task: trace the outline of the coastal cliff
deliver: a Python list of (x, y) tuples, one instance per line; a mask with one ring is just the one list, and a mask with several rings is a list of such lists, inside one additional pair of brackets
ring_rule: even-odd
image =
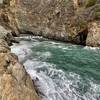
[(40, 98), (36, 92), (35, 87), (30, 77), (25, 70), (23, 65), (20, 64), (16, 55), (12, 53), (11, 52), (9, 46), (11, 46), (13, 41), (14, 42), (18, 42), (14, 40), (14, 36), (18, 36), (21, 34), (32, 34), (38, 36), (42, 36), (50, 39), (62, 41), (76, 44), (100, 47), (100, 0), (1, 0), (0, 3), (0, 100), (40, 100)]
[[(83, 45), (96, 46), (100, 46), (100, 34), (99, 36), (100, 30), (100, 0), (57, 0), (14, 0), (4, 0), (3, 5), (3, 14), (1, 14), (3, 18), (4, 21), (6, 21), (6, 26), (8, 25), (17, 35), (20, 33), (27, 33), (31, 34), (38, 35), (48, 38), (62, 41), (74, 43)], [(92, 24), (95, 23), (95, 25)], [(5, 15), (4, 13), (5, 11)], [(4, 18), (5, 16), (5, 20)], [(92, 32), (91, 30), (92, 28)]]
[(26, 72), (23, 65), (20, 64), (16, 55), (12, 53), (11, 52), (9, 46), (10, 45), (12, 44), (12, 41), (15, 41), (11, 33), (11, 31), (8, 31), (1, 26), (0, 27), (0, 100), (40, 100), (40, 98), (36, 92), (35, 89), (35, 87), (30, 77)]

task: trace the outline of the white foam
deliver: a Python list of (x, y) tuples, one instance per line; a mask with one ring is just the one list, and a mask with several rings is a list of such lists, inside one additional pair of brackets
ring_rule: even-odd
[[(100, 95), (100, 85), (96, 84), (89, 80), (88, 82), (89, 86), (87, 90), (84, 94), (81, 95), (79, 91), (76, 89), (80, 89), (79, 84), (82, 84), (82, 77), (79, 77), (81, 76), (72, 72), (67, 72), (69, 73), (62, 71), (64, 70), (58, 69), (57, 70), (56, 65), (49, 63), (41, 61), (38, 58), (42, 57), (42, 58), (46, 59), (52, 57), (52, 55), (49, 51), (43, 52), (39, 52), (37, 51), (33, 53), (36, 53), (38, 57), (36, 58), (33, 58), (35, 57), (30, 54), (34, 52), (32, 52), (31, 48), (35, 46), (40, 45), (40, 42), (39, 42), (21, 41), (20, 44), (14, 44), (11, 48), (12, 52), (17, 54), (21, 62), (24, 61), (23, 63), (24, 63), (26, 70), (34, 81), (36, 86), (37, 86), (41, 95), (43, 100), (97, 100), (97, 96), (98, 98)], [(61, 47), (58, 42), (56, 46), (56, 43), (54, 42), (51, 43), (53, 44), (52, 46), (59, 48), (63, 50), (67, 50), (73, 47), (70, 46), (66, 47), (62, 45)], [(83, 48), (85, 49), (89, 48), (87, 47)], [(30, 57), (31, 56), (31, 59)], [(83, 85), (84, 87), (84, 84)], [(98, 99), (99, 100), (100, 98)]]
[(13, 44), (15, 45), (11, 46), (11, 50), (13, 54), (14, 52), (18, 57), (21, 63), (22, 61), (23, 63), (24, 58), (25, 60), (30, 54), (31, 56), (32, 50), (30, 48), (33, 46), (31, 45), (30, 45), (27, 43), (23, 41), (18, 45), (19, 44)]
[[(73, 91), (70, 89), (70, 85), (72, 85), (72, 81), (71, 81), (67, 79), (66, 80), (66, 76), (65, 73), (61, 70), (56, 69), (56, 67), (55, 66), (45, 62), (37, 61), (33, 61), (29, 60), (24, 63), (24, 64), (27, 68), (27, 72), (30, 74), (31, 78), (35, 80), (37, 77), (38, 79), (38, 81), (35, 81), (35, 82), (37, 86), (40, 91), (44, 96), (43, 100), (64, 100), (65, 97), (66, 100), (70, 100), (72, 98), (77, 98), (75, 97), (77, 96), (73, 95)], [(70, 73), (70, 77), (76, 78), (73, 76), (75, 76), (74, 74)], [(38, 69), (41, 69), (39, 72)], [(77, 74), (76, 76), (78, 76)], [(42, 70), (43, 69), (45, 70)]]
[(85, 46), (84, 49), (89, 50), (100, 50), (100, 48), (98, 47), (93, 47)]
[(51, 52), (47, 51), (45, 52), (36, 52), (36, 54), (38, 57), (39, 58), (46, 59), (51, 57), (52, 56)]
[[(45, 62), (37, 61), (32, 60), (34, 61), (27, 60), (29, 61), (26, 61), (25, 66), (28, 66), (29, 70), (28, 68), (27, 71), (30, 75), (32, 79), (36, 80), (37, 77), (38, 79), (39, 80), (35, 81), (36, 85), (40, 91), (41, 95), (42, 93), (43, 99), (44, 100), (81, 100), (83, 98), (85, 100), (97, 100), (96, 97), (97, 95), (100, 91), (100, 86), (90, 81), (89, 84), (90, 84), (90, 88), (85, 94), (81, 95), (78, 92), (74, 87), (79, 88), (78, 82), (79, 83), (81, 82), (81, 78), (80, 75), (76, 74), (72, 72), (65, 74), (62, 70), (58, 69), (56, 69), (55, 65), (50, 64)], [(40, 69), (40, 71), (37, 70)], [(45, 70), (42, 70), (43, 69)]]

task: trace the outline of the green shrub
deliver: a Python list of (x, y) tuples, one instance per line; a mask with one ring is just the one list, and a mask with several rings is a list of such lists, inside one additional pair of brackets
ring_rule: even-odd
[(100, 19), (100, 12), (96, 12), (95, 17), (95, 19)]
[(87, 0), (87, 4), (86, 7), (90, 7), (94, 5), (95, 5), (97, 0)]

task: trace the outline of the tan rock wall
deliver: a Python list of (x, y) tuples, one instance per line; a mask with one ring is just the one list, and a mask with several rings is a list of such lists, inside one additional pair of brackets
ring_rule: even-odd
[(89, 31), (87, 41), (87, 45), (92, 46), (99, 46), (100, 48), (100, 22), (99, 21), (96, 21), (89, 23), (88, 28), (89, 26)]
[(0, 27), (0, 100), (40, 100), (40, 98), (36, 92), (32, 81), (28, 74), (26, 72), (24, 66), (20, 64), (16, 55), (10, 52), (9, 44), (8, 41), (11, 42), (12, 37), (13, 36), (8, 34), (10, 34), (9, 31), (5, 30), (1, 25)]
[[(83, 42), (80, 39), (80, 35), (78, 34), (82, 33), (83, 35), (84, 30), (87, 30), (89, 22), (97, 21), (96, 17), (97, 18), (100, 20), (100, 0), (7, 0), (9, 1), (4, 0), (7, 2), (3, 5), (5, 5), (5, 11), (3, 12), (6, 12), (9, 20), (9, 22), (6, 22), (9, 27), (18, 35), (20, 33), (32, 33), (35, 35), (41, 35), (48, 38), (64, 41), (79, 44)], [(88, 36), (90, 36), (89, 34)]]

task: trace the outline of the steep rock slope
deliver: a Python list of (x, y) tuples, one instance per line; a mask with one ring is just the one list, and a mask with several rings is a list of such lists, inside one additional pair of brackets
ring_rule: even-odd
[(11, 35), (10, 31), (5, 30), (1, 25), (0, 27), (0, 100), (40, 100), (40, 98), (37, 94), (36, 92), (32, 81), (28, 74), (26, 72), (23, 65), (20, 64), (16, 55), (10, 52), (9, 44), (10, 46), (12, 42), (12, 40), (14, 40), (13, 36)]
[[(84, 45), (99, 46), (100, 46), (99, 40), (97, 41), (95, 41), (96, 38), (90, 34), (94, 31), (91, 31), (91, 30), (93, 26), (92, 23), (97, 23), (97, 26), (96, 30), (99, 31), (95, 34), (97, 38), (99, 36), (98, 32), (100, 32), (100, 27), (98, 24), (99, 22), (100, 24), (100, 0), (4, 0), (4, 2), (5, 12), (7, 13), (9, 21), (8, 22), (9, 25), (17, 34), (18, 32), (23, 33), (32, 33), (35, 35), (41, 35), (48, 38), (64, 41), (71, 42)], [(94, 34), (93, 32), (92, 34)]]

